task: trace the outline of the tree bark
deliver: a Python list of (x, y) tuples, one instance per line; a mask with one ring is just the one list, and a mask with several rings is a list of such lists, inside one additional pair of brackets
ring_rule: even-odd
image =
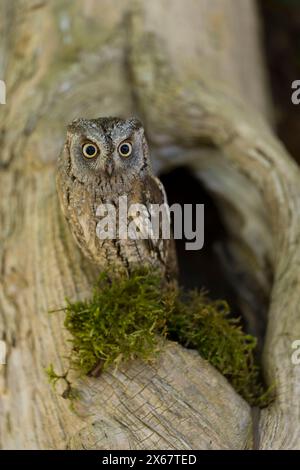
[[(298, 275), (297, 265), (300, 261), (299, 234), (299, 171), (266, 123), (271, 115), (259, 39), (259, 28), (254, 2), (174, 0), (154, 1), (89, 0), (80, 2), (63, 1), (3, 0), (0, 27), (3, 37), (0, 66), (7, 86), (7, 104), (1, 107), (1, 152), (0, 191), (1, 245), (0, 328), (8, 347), (7, 364), (1, 367), (0, 444), (2, 448), (180, 449), (213, 448), (300, 448), (300, 425), (293, 417), (299, 415), (299, 369), (291, 364), (291, 340), (300, 338)], [(137, 361), (97, 378), (73, 379), (81, 394), (73, 412), (68, 403), (50, 388), (44, 370), (51, 362), (63, 371), (68, 345), (62, 315), (48, 315), (48, 310), (63, 307), (65, 298), (82, 298), (90, 293), (97, 271), (82, 255), (76, 246), (60, 213), (55, 188), (55, 163), (65, 136), (65, 125), (75, 117), (125, 116), (137, 114), (145, 124), (157, 171), (184, 164), (191, 167), (215, 196), (231, 236), (231, 254), (249, 279), (244, 290), (241, 283), (241, 299), (249, 309), (248, 294), (257, 289), (265, 300), (271, 294), (264, 361), (268, 382), (276, 384), (277, 400), (254, 421), (250, 408), (221, 375), (195, 353), (169, 342), (154, 364), (143, 364)]]

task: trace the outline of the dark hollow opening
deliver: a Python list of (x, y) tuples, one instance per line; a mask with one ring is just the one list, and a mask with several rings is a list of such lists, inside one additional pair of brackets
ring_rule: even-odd
[[(232, 277), (230, 270), (235, 262), (228, 246), (229, 237), (218, 208), (214, 200), (203, 184), (193, 174), (187, 167), (178, 167), (168, 172), (160, 174), (160, 178), (165, 188), (170, 206), (175, 203), (184, 204), (204, 204), (204, 247), (198, 251), (189, 251), (185, 249), (186, 239), (175, 240), (179, 269), (179, 282), (185, 289), (202, 288), (206, 289), (212, 299), (219, 299), (226, 300), (229, 304), (232, 316), (241, 318), (243, 329), (257, 338), (258, 346), (255, 357), (260, 360), (265, 336), (267, 320), (267, 308), (268, 300), (261, 293), (249, 280), (248, 276), (240, 271), (237, 277)], [(249, 304), (249, 292), (251, 292), (251, 301)]]
[(185, 245), (187, 239), (175, 240), (180, 274), (179, 282), (183, 287), (188, 289), (195, 288), (204, 288), (209, 291), (210, 297), (214, 299), (225, 299), (230, 304), (232, 312), (239, 317), (241, 314), (239, 308), (236, 294), (228, 280), (224, 271), (219, 253), (226, 250), (228, 236), (220, 215), (219, 211), (212, 197), (197, 178), (186, 167), (179, 167), (167, 173), (160, 174), (160, 178), (166, 190), (169, 206), (174, 203), (185, 204), (204, 204), (204, 245), (202, 249), (197, 251), (190, 251), (186, 250)]

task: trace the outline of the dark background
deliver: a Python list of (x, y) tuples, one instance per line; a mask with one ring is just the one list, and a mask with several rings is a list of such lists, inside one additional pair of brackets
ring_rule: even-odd
[(294, 105), (291, 101), (291, 85), (294, 80), (300, 79), (300, 0), (259, 0), (258, 4), (261, 14), (266, 63), (268, 67), (269, 80), (274, 107), (276, 129), (280, 138), (296, 161), (300, 164), (300, 105)]

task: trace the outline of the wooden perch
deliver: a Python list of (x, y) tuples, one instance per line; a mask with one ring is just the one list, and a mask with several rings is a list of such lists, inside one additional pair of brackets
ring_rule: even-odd
[[(173, 449), (226, 448), (300, 448), (299, 400), (300, 368), (291, 363), (291, 341), (300, 338), (299, 296), (300, 228), (300, 172), (267, 124), (271, 115), (260, 48), (257, 17), (253, 1), (153, 1), (87, 0), (83, 2), (57, 1), (51, 2), (4, 0), (1, 5), (0, 27), (4, 40), (1, 45), (0, 74), (7, 86), (7, 104), (0, 107), (1, 117), (0, 209), (1, 233), (0, 338), (5, 339), (8, 349), (7, 366), (1, 366), (0, 399), (0, 447), (5, 448)], [(250, 409), (221, 375), (195, 353), (172, 343), (167, 344), (157, 363), (150, 365), (135, 362), (97, 378), (82, 379), (75, 384), (81, 395), (74, 414), (69, 408), (69, 403), (54, 392), (48, 383), (44, 370), (51, 362), (63, 370), (68, 345), (62, 317), (49, 315), (48, 310), (63, 307), (65, 297), (82, 298), (89, 294), (96, 272), (77, 249), (60, 213), (55, 188), (55, 166), (68, 122), (78, 116), (120, 115), (125, 117), (136, 113), (146, 126), (157, 168), (164, 169), (184, 164), (192, 169), (214, 195), (231, 236), (230, 252), (235, 264), (248, 280), (240, 288), (241, 305), (263, 317), (269, 295), (267, 336), (264, 347), (264, 370), (269, 384), (276, 384), (276, 401), (253, 420)]]

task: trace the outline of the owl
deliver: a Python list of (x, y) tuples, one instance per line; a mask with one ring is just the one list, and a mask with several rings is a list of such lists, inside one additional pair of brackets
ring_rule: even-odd
[[(83, 253), (103, 271), (112, 271), (130, 274), (134, 268), (143, 267), (158, 270), (165, 279), (174, 279), (178, 273), (173, 238), (162, 238), (160, 229), (159, 236), (151, 236), (151, 230), (147, 230), (148, 236), (140, 237), (125, 236), (120, 236), (119, 229), (110, 237), (99, 236), (100, 213), (99, 208), (104, 208), (111, 214), (112, 223), (114, 218), (118, 229), (122, 222), (124, 230), (124, 220), (120, 220), (120, 199), (126, 201), (127, 207), (134, 207), (138, 204), (150, 212), (153, 205), (167, 207), (166, 195), (162, 184), (152, 171), (148, 147), (142, 125), (138, 119), (100, 118), (96, 119), (76, 119), (68, 126), (66, 140), (58, 161), (57, 178), (57, 188), (61, 206), (65, 217), (74, 236)], [(143, 231), (143, 227), (137, 227), (137, 231)], [(125, 221), (127, 229), (129, 220)]]

